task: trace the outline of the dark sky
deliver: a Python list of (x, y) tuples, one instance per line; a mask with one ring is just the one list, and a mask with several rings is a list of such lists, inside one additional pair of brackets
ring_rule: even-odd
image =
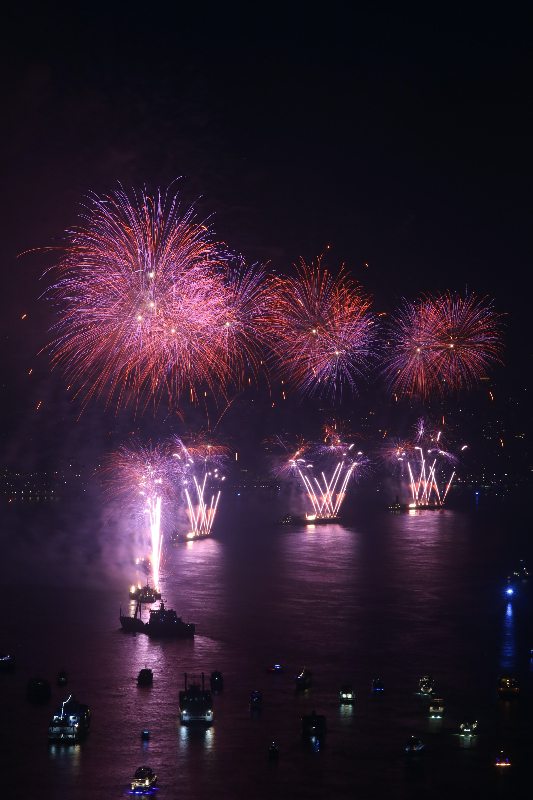
[[(86, 192), (107, 193), (118, 186), (166, 187), (178, 176), (185, 204), (198, 199), (200, 214), (214, 214), (217, 233), (250, 261), (269, 261), (273, 269), (286, 270), (302, 255), (309, 260), (328, 249), (327, 264), (335, 271), (343, 262), (375, 297), (375, 311), (391, 311), (402, 296), (413, 298), (423, 291), (468, 290), (495, 298), (497, 310), (506, 313), (506, 370), (499, 379), (531, 389), (531, 310), (529, 276), (531, 271), (532, 106), (531, 10), (526, 4), (271, 3), (13, 3), (2, 20), (1, 85), (2, 288), (3, 292), (0, 416), (4, 461), (33, 464), (45, 453), (83, 448), (89, 432), (100, 431), (92, 440), (95, 450), (105, 447), (112, 413), (93, 407), (77, 422), (80, 406), (68, 400), (61, 377), (50, 374), (46, 356), (36, 354), (46, 344), (53, 313), (39, 300), (41, 272), (52, 263), (50, 254), (38, 252), (15, 259), (23, 251), (56, 244), (64, 229), (74, 224)], [(121, 432), (134, 427), (126, 415), (114, 423)]]

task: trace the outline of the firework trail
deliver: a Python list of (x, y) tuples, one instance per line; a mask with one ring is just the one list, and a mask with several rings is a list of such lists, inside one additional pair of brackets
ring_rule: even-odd
[(179, 500), (179, 477), (182, 471), (171, 454), (167, 445), (157, 445), (145, 444), (135, 437), (126, 445), (121, 446), (107, 458), (102, 477), (106, 486), (106, 495), (108, 500), (119, 499), (123, 508), (129, 509), (133, 514), (135, 528), (143, 533), (148, 529), (150, 534), (151, 550), (150, 557), (154, 587), (159, 588), (161, 558), (163, 541), (161, 528), (163, 523), (170, 523)]
[(221, 482), (226, 478), (220, 474), (227, 462), (230, 450), (229, 446), (221, 442), (208, 431), (202, 430), (198, 432), (192, 432), (182, 438), (175, 436), (171, 441), (172, 458), (180, 462), (181, 482), (187, 505), (186, 510), (191, 527), (186, 537), (190, 539), (207, 536), (211, 533), (219, 502), (221, 490), (212, 495), (210, 503), (206, 503), (205, 496), (208, 478), (210, 483)]
[[(442, 505), (444, 502), (455, 475), (455, 468), (459, 461), (458, 456), (449, 450), (445, 440), (446, 435), (444, 426), (438, 428), (427, 418), (421, 417), (415, 425), (412, 436), (405, 440), (389, 439), (383, 446), (381, 456), (384, 463), (397, 472), (400, 478), (408, 480), (410, 493), (413, 506)], [(443, 475), (447, 469), (449, 476), (445, 481), (445, 485), (439, 489), (438, 482), (439, 475)]]
[(61, 368), (71, 384), (77, 385), (85, 404), (93, 397), (107, 396), (107, 403), (117, 402), (117, 406), (159, 400), (165, 393), (172, 400), (185, 392), (196, 402), (198, 385), (205, 384), (215, 393), (222, 392), (229, 382), (238, 382), (246, 364), (256, 365), (258, 348), (253, 325), (262, 303), (260, 268), (231, 267), (231, 257), (224, 245), (214, 241), (211, 227), (196, 222), (192, 207), (182, 215), (177, 198), (158, 195), (153, 199), (143, 193), (131, 202), (125, 192), (119, 191), (102, 199), (93, 195), (84, 218), (85, 226), (67, 232), (68, 243), (62, 257), (52, 271), (56, 281), (43, 295), (59, 308), (60, 318), (54, 327), (57, 336), (50, 346), (53, 365)]
[(319, 264), (309, 266), (302, 260), (300, 265), (296, 265), (297, 277), (273, 277), (269, 291), (268, 331), (265, 335), (271, 348), (278, 374), (286, 376), (293, 387), (310, 394), (314, 393), (333, 396), (341, 391), (345, 383), (353, 390), (367, 368), (374, 342), (373, 319), (369, 312), (370, 301), (362, 293), (357, 284), (343, 272), (336, 279)]
[(463, 301), (458, 295), (448, 294), (430, 297), (411, 303), (404, 300), (403, 307), (392, 320), (388, 333), (388, 355), (384, 372), (391, 388), (395, 392), (424, 399), (434, 393), (444, 394), (474, 387), (494, 362), (499, 361), (503, 350), (499, 317), (492, 309), (491, 303), (485, 305), (472, 295), (467, 295)]

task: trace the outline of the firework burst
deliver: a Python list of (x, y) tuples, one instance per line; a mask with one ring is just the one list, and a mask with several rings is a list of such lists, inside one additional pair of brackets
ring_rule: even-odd
[(309, 266), (302, 260), (300, 265), (296, 265), (297, 277), (283, 277), (273, 278), (269, 297), (268, 330), (267, 336), (278, 373), (286, 376), (293, 387), (310, 394), (314, 393), (334, 396), (342, 391), (343, 385), (348, 384), (353, 391), (367, 368), (374, 340), (373, 319), (369, 312), (370, 301), (362, 293), (357, 284), (343, 272), (336, 279), (319, 263)]
[(499, 317), (492, 309), (492, 305), (477, 301), (473, 295), (469, 295), (463, 300), (457, 295), (447, 294), (434, 297), (430, 297), (411, 303), (404, 300), (403, 307), (392, 320), (388, 333), (388, 355), (384, 372), (393, 391), (411, 396), (425, 398), (434, 393), (442, 394), (472, 388), (487, 372), (488, 368), (501, 359), (502, 345)]
[(245, 363), (256, 364), (258, 347), (252, 326), (261, 306), (261, 269), (231, 266), (232, 258), (225, 247), (214, 240), (211, 228), (196, 222), (192, 207), (182, 215), (177, 197), (169, 198), (158, 195), (153, 199), (143, 193), (132, 202), (122, 190), (108, 197), (91, 196), (84, 226), (67, 232), (68, 243), (63, 256), (52, 271), (56, 279), (44, 296), (59, 308), (60, 318), (54, 328), (57, 336), (50, 346), (53, 365), (61, 368), (71, 384), (76, 385), (85, 402), (104, 393), (108, 402), (116, 401), (118, 405), (160, 399), (165, 393), (173, 400), (186, 391), (196, 402), (198, 385), (205, 384), (215, 393), (223, 391), (229, 382), (239, 382)]

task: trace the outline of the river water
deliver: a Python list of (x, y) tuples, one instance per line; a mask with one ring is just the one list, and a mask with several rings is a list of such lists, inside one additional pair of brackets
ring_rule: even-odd
[[(128, 782), (138, 766), (146, 763), (158, 773), (158, 798), (296, 798), (511, 797), (529, 785), (533, 714), (530, 652), (533, 640), (530, 586), (523, 582), (510, 600), (505, 593), (507, 572), (520, 558), (529, 559), (528, 529), (514, 511), (504, 507), (393, 515), (376, 505), (361, 502), (350, 510), (344, 526), (288, 527), (273, 524), (284, 513), (282, 497), (227, 498), (214, 538), (174, 546), (161, 586), (167, 605), (198, 626), (195, 641), (154, 641), (143, 635), (124, 634), (118, 626), (119, 605), (129, 609), (126, 581), (112, 580), (104, 591), (66, 585), (10, 587), (3, 606), (0, 648), (14, 652), (18, 665), (14, 674), (0, 674), (0, 744), (5, 798), (118, 798), (127, 796)], [(207, 730), (179, 725), (178, 694), (185, 673), (209, 673), (216, 668), (224, 673), (224, 692), (214, 697), (214, 726)], [(92, 729), (82, 744), (69, 747), (47, 745), (47, 725), (53, 708), (72, 691), (92, 709)], [(417, 694), (418, 677), (430, 672), (445, 703), (444, 720), (429, 720), (427, 702)], [(327, 717), (328, 732), (318, 746), (301, 740), (301, 717), (314, 709)], [(37, 707), (25, 701), (26, 680), (39, 673), (54, 683), (51, 704)], [(496, 697), (496, 677), (505, 672), (518, 676), (522, 694), (517, 702), (503, 702)], [(313, 671), (313, 688), (302, 696), (294, 693), (294, 676), (304, 665)], [(426, 744), (422, 757), (406, 757), (403, 746), (412, 733)], [(479, 734), (469, 740), (457, 735), (463, 718), (477, 718)], [(353, 707), (338, 705), (340, 684), (352, 683), (357, 698)], [(154, 669), (154, 686), (138, 688), (135, 677), (145, 665)], [(248, 698), (252, 689), (263, 691), (263, 711), (251, 715)], [(491, 760), (504, 748), (513, 766), (499, 772)], [(70, 673), (68, 692), (56, 688), (54, 678), (63, 666)], [(270, 763), (266, 752), (272, 739), (280, 746), (279, 762)], [(379, 698), (370, 693), (371, 681), (378, 676), (386, 688)], [(279, 662), (285, 672), (272, 676), (265, 668)], [(140, 741), (144, 725), (152, 732), (148, 744)]]

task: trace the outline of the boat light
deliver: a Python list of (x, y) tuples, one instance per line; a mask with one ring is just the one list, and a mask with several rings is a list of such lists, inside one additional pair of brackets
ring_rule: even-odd
[(512, 595), (513, 594), (513, 590), (512, 588), (508, 588), (506, 592), (508, 595)]

